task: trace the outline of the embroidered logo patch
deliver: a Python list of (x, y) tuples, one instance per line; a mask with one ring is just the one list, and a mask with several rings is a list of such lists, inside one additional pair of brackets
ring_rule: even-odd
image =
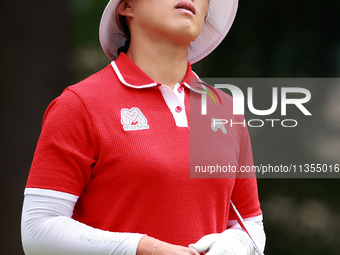
[(140, 110), (139, 108), (134, 107), (130, 109), (124, 108), (121, 111), (121, 122), (125, 131), (129, 131), (140, 130), (149, 129), (149, 125), (147, 124), (147, 120), (146, 118)]

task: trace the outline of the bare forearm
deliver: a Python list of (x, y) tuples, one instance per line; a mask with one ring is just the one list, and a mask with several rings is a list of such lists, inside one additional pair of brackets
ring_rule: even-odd
[[(182, 246), (170, 244), (156, 239), (148, 236), (144, 236), (140, 241), (137, 250), (137, 255), (199, 255), (194, 249)], [(155, 244), (157, 244), (156, 246), (155, 248)]]

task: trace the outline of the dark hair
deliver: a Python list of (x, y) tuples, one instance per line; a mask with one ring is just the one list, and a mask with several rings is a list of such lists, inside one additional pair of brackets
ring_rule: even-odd
[(119, 28), (126, 38), (125, 45), (117, 49), (117, 54), (118, 56), (121, 52), (126, 53), (127, 53), (130, 44), (130, 40), (131, 36), (127, 23), (127, 22), (125, 17), (119, 14), (116, 15), (117, 19), (117, 24)]

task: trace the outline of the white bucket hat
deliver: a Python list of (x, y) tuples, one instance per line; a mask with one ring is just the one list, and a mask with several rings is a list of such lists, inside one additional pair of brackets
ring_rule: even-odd
[[(234, 20), (236, 13), (238, 2), (238, 0), (209, 0), (208, 12), (202, 31), (195, 41), (190, 43), (189, 50), (188, 61), (192, 64), (202, 59), (212, 52), (222, 41), (227, 34)], [(99, 35), (101, 46), (108, 57), (113, 60), (117, 60), (117, 50), (125, 44), (126, 38), (123, 32), (119, 28), (117, 24), (116, 11), (116, 7), (120, 0), (110, 0), (105, 9), (100, 24)]]

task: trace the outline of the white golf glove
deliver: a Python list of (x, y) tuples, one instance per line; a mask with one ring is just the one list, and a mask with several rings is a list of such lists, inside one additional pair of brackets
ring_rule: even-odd
[(219, 234), (210, 234), (203, 237), (197, 242), (194, 244), (190, 244), (189, 247), (195, 249), (199, 253), (203, 252), (207, 252), (206, 255), (245, 255), (252, 254), (248, 250), (249, 245), (252, 245), (251, 241), (247, 234), (243, 231), (239, 229), (229, 229)]

